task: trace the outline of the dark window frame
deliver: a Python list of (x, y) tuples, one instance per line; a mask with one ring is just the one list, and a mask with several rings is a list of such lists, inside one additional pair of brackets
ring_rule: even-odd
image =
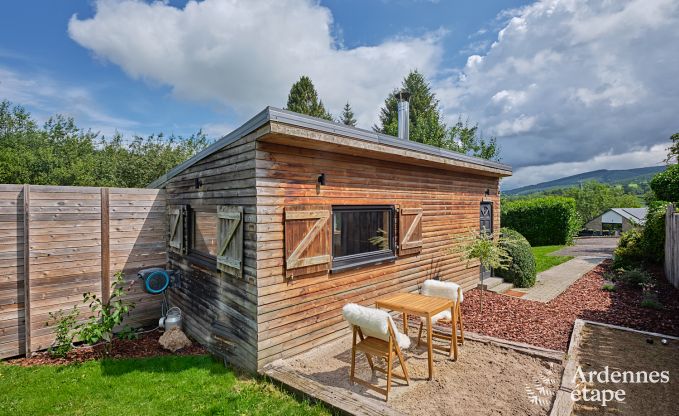
[(494, 231), (494, 206), (493, 201), (481, 201), (479, 207), (479, 224), (481, 229), (481, 222), (480, 211), (482, 206), (487, 205), (490, 207), (490, 229), (486, 233), (492, 235)]
[(332, 259), (331, 272), (333, 273), (396, 261), (396, 208), (392, 205), (332, 205), (332, 232), (334, 232), (335, 213), (340, 212), (363, 211), (387, 211), (389, 214), (389, 249), (380, 250), (367, 253), (363, 253), (341, 256), (335, 256), (334, 239), (334, 235), (331, 244), (331, 249)]
[[(217, 271), (217, 260), (216, 256), (200, 251), (194, 249), (195, 239), (194, 231), (195, 225), (195, 213), (198, 212), (211, 213), (210, 209), (213, 209), (215, 218), (217, 217), (217, 213), (214, 207), (203, 209), (202, 208), (196, 209), (187, 205), (187, 219), (186, 223), (187, 225), (186, 229), (187, 235), (186, 241), (187, 245), (187, 252), (186, 257), (190, 262), (213, 271)], [(214, 233), (218, 233), (216, 229)]]

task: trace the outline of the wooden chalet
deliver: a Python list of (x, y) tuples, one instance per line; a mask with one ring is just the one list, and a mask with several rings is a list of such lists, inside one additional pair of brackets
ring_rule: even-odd
[(169, 260), (171, 267), (182, 270), (182, 288), (170, 290), (170, 302), (183, 310), (184, 328), (190, 335), (232, 364), (255, 372), (273, 360), (290, 357), (350, 333), (340, 311), (349, 302), (373, 306), (376, 299), (388, 293), (417, 291), (425, 279), (453, 280), (469, 290), (479, 282), (480, 267), (470, 267), (453, 248), (458, 238), (479, 227), (499, 228), (499, 178), (511, 175), (510, 166), (270, 107), (205, 150), (160, 178), (149, 186), (166, 190), (169, 219)]

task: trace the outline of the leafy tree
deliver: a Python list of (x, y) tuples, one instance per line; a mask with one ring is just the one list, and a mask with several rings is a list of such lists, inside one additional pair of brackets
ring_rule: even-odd
[(673, 160), (679, 162), (679, 133), (674, 133), (670, 138), (672, 145), (668, 149), (668, 155), (666, 159), (666, 163), (670, 164)]
[(303, 74), (297, 82), (292, 85), (289, 95), (286, 108), (291, 111), (333, 121), (333, 117), (326, 110), (322, 102), (319, 98), (316, 90), (311, 79)]
[(439, 105), (439, 101), (425, 77), (415, 69), (405, 77), (400, 88), (395, 89), (385, 100), (384, 105), (380, 110), (379, 125), (373, 126), (373, 130), (394, 136), (398, 135), (398, 104), (397, 95), (400, 90), (407, 90), (410, 94), (410, 110), (409, 139), (418, 142), (486, 159), (499, 160), (499, 150), (495, 138), (488, 139), (481, 136), (477, 125), (470, 125), (469, 120), (463, 123), (461, 119), (449, 129), (444, 122)]
[(500, 160), (499, 154), (500, 150), (494, 137), (489, 138), (485, 138), (480, 135), (478, 128), (478, 124), (471, 126), (467, 120), (463, 123), (460, 117), (457, 123), (448, 130), (448, 143), (450, 149), (461, 153), (468, 154), (485, 159), (492, 160)]
[(579, 187), (568, 188), (546, 191), (545, 195), (554, 195), (570, 197), (576, 200), (576, 209), (580, 218), (585, 222), (590, 220), (612, 208), (620, 207), (633, 208), (642, 206), (640, 199), (636, 195), (624, 193), (624, 188), (615, 186), (606, 185), (596, 181), (589, 181), (584, 183)]
[(88, 186), (143, 187), (172, 168), (206, 147), (208, 143), (206, 136), (199, 132), (187, 138), (173, 136), (167, 139), (161, 134), (154, 135), (144, 138), (137, 136), (131, 139), (130, 145), (119, 133), (109, 139), (78, 127), (73, 119), (57, 115), (51, 118), (40, 129), (23, 106), (13, 106), (7, 101), (1, 101), (0, 106), (0, 183)]
[(651, 188), (657, 199), (664, 201), (675, 202), (679, 201), (679, 164), (675, 164), (669, 166), (666, 170), (655, 175), (652, 179), (650, 183)]
[(349, 103), (347, 102), (344, 107), (341, 116), (340, 121), (341, 123), (346, 125), (355, 127), (357, 122), (358, 121), (354, 118), (354, 114), (351, 107)]

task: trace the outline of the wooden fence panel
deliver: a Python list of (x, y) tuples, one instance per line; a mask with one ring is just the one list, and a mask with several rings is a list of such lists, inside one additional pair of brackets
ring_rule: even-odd
[(676, 211), (676, 207), (674, 204), (670, 204), (667, 209), (666, 218), (666, 229), (665, 252), (665, 273), (668, 280), (677, 288), (679, 288), (679, 212)]
[[(136, 281), (137, 270), (150, 267), (164, 267), (167, 261), (165, 196), (164, 191), (157, 190), (112, 188), (0, 185), (0, 358), (26, 354), (46, 348), (53, 342), (53, 328), (45, 325), (49, 320), (49, 313), (69, 309), (75, 306), (86, 312), (82, 294), (87, 291), (108, 297), (112, 278), (116, 272), (123, 271), (126, 281)], [(128, 322), (135, 326), (154, 324), (160, 315), (160, 296), (145, 294), (141, 285), (136, 282), (125, 296), (137, 303)]]
[(23, 212), (24, 208), (23, 195), (23, 185), (0, 185), (0, 358), (24, 354), (25, 350), (24, 301), (24, 247)]

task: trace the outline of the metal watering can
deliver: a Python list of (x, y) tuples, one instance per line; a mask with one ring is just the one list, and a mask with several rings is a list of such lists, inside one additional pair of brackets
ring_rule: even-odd
[(159, 327), (163, 327), (165, 331), (169, 331), (171, 329), (175, 327), (182, 328), (182, 315), (181, 310), (177, 307), (173, 307), (168, 310), (165, 316), (161, 317), (159, 320)]

